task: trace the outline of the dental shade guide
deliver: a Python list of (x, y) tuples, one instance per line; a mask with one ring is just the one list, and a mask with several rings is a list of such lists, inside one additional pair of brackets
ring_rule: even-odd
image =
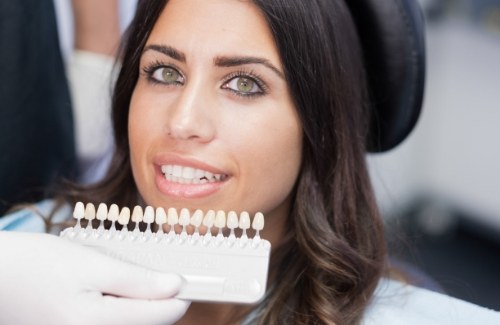
[[(179, 214), (175, 208), (164, 209), (147, 206), (144, 210), (137, 205), (130, 214), (130, 208), (124, 207), (120, 210), (116, 204), (112, 204), (109, 208), (102, 202), (96, 211), (94, 204), (77, 202), (72, 216), (76, 219), (76, 226), (64, 229), (59, 235), (63, 238), (96, 249), (114, 258), (158, 271), (179, 274), (185, 281), (176, 297), (182, 300), (251, 304), (259, 301), (265, 293), (271, 245), (268, 241), (261, 238), (259, 232), (264, 228), (264, 216), (260, 213), (256, 213), (251, 224), (248, 212), (242, 212), (239, 217), (234, 211), (227, 212), (210, 210), (205, 213), (197, 209), (191, 214), (188, 209), (181, 209)], [(255, 230), (255, 236), (251, 239), (246, 232), (251, 228)], [(85, 228), (81, 226), (81, 219), (86, 219), (88, 223)], [(94, 219), (99, 221), (96, 229), (91, 225)], [(147, 225), (144, 231), (140, 230), (139, 223)], [(104, 226), (105, 221), (112, 224), (107, 230)], [(240, 229), (242, 233), (238, 238), (235, 229)], [(200, 233), (200, 227), (207, 229), (205, 234)], [(217, 229), (216, 236), (211, 233), (211, 228)], [(175, 229), (176, 226), (183, 229), (178, 234)], [(225, 236), (223, 231), (229, 228), (229, 235)], [(132, 230), (126, 229), (130, 222), (133, 226)], [(116, 227), (117, 223), (123, 227), (120, 231)], [(188, 227), (195, 230), (188, 235)], [(168, 225), (168, 231), (164, 232), (164, 225)], [(156, 223), (158, 230), (152, 231)]]

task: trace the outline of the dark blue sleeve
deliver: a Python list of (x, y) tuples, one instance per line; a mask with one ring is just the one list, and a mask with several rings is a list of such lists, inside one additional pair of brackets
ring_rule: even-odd
[(75, 170), (76, 160), (72, 111), (70, 97), (60, 50), (54, 8), (52, 0), (0, 0), (0, 216), (13, 204), (20, 202), (37, 201), (42, 198), (53, 183), (62, 176), (71, 178)]

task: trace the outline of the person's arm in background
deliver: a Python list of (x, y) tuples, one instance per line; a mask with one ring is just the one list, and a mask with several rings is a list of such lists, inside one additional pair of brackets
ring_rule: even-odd
[(81, 50), (114, 57), (119, 44), (119, 40), (121, 36), (119, 14), (119, 6), (117, 0), (72, 0), (73, 16), (74, 14), (75, 49)]
[(75, 130), (76, 146), (79, 169), (79, 182), (88, 183), (99, 179), (104, 173), (112, 146), (112, 139), (110, 119), (110, 102), (113, 79), (113, 70), (122, 31), (120, 25), (120, 4), (118, 0), (72, 0), (72, 11), (74, 23), (74, 48), (68, 59), (67, 66), (67, 74), (73, 105), (73, 111), (75, 122)]

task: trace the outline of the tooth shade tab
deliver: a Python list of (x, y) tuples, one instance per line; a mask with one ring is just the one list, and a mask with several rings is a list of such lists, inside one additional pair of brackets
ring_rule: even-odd
[(117, 204), (112, 204), (109, 209), (108, 214), (108, 220), (112, 221), (113, 222), (117, 221), (119, 216), (119, 208)]
[(238, 221), (238, 217), (235, 211), (230, 211), (227, 216), (227, 227), (232, 230), (239, 227), (238, 226), (239, 222)]
[(174, 225), (178, 224), (178, 217), (177, 210), (173, 208), (169, 208), (168, 211), (167, 217), (168, 223), (170, 226), (174, 226)]
[(203, 221), (203, 211), (197, 208), (191, 217), (190, 224), (197, 228), (200, 227)]
[(133, 208), (131, 220), (134, 222), (138, 223), (142, 221), (143, 221), (143, 211), (141, 206), (137, 205)]
[(125, 227), (129, 223), (130, 219), (130, 209), (127, 207), (123, 207), (120, 212), (118, 218), (118, 223)]
[(188, 209), (186, 208), (182, 208), (184, 209), (181, 209), (178, 223), (180, 224), (178, 225), (184, 226), (184, 227), (190, 224), (190, 214)]
[(156, 214), (155, 221), (160, 226), (166, 223), (167, 223), (167, 216), (165, 211), (164, 208), (160, 207), (159, 206), (156, 210)]
[(98, 207), (96, 215), (96, 219), (102, 221), (106, 220), (108, 216), (108, 212), (107, 205), (104, 203), (100, 203)]
[[(264, 215), (258, 211), (255, 215), (251, 224), (249, 212), (243, 211), (239, 215), (234, 211), (226, 212), (222, 210), (208, 210), (205, 214), (201, 209), (197, 209), (192, 213), (188, 208), (182, 208), (179, 213), (175, 208), (171, 207), (166, 212), (164, 208), (147, 206), (143, 209), (139, 204), (135, 206), (132, 213), (128, 207), (124, 207), (120, 210), (116, 204), (111, 204), (108, 210), (106, 203), (100, 203), (96, 213), (94, 204), (90, 203), (85, 205), (81, 202), (76, 202), (73, 212), (74, 216), (85, 218), (89, 221), (85, 229), (81, 228), (78, 221), (73, 230), (73, 234), (84, 232), (86, 236), (92, 234), (98, 237), (104, 235), (108, 238), (116, 236), (117, 230), (115, 224), (116, 220), (122, 227), (119, 235), (122, 239), (128, 236), (129, 230), (134, 222), (132, 231), (134, 238), (128, 237), (132, 240), (139, 238), (146, 240), (153, 239), (159, 241), (167, 238), (171, 241), (179, 238), (192, 244), (200, 240), (205, 243), (209, 243), (212, 237), (213, 226), (218, 229), (216, 237), (218, 246), (225, 242), (229, 245), (237, 244), (243, 246), (250, 242), (255, 246), (260, 240), (260, 232), (264, 226)], [(246, 233), (249, 228), (255, 229), (255, 235), (250, 239)], [(98, 225), (91, 221), (97, 218), (100, 222), (96, 230), (92, 228)], [(207, 228), (202, 230), (203, 235), (199, 232), (202, 225)], [(104, 224), (107, 219), (111, 223)], [(243, 230), (238, 233), (235, 229)], [(163, 236), (164, 230), (168, 235)], [(139, 228), (145, 226), (144, 231)], [(240, 235), (236, 239), (236, 233)], [(230, 239), (227, 243), (224, 239)], [(170, 225), (167, 229), (165, 224)]]
[(245, 230), (250, 228), (250, 217), (248, 212), (244, 211), (242, 213), (241, 211), (239, 222), (239, 228)]
[(144, 211), (143, 222), (150, 224), (155, 222), (155, 213), (153, 207), (149, 206), (147, 206)]
[(96, 217), (96, 213), (95, 206), (91, 203), (87, 203), (86, 207), (85, 208), (84, 214), (84, 218), (90, 221), (95, 219)]
[(252, 228), (257, 231), (259, 231), (263, 230), (264, 226), (264, 217), (262, 213), (261, 212), (257, 212), (254, 217), (252, 224)]
[(226, 225), (226, 219), (225, 212), (221, 210), (218, 210), (215, 217), (215, 227), (219, 228), (220, 229), (225, 227)]
[(85, 215), (85, 208), (83, 203), (81, 202), (77, 202), (75, 205), (75, 207), (73, 213), (73, 217), (78, 220), (83, 219)]
[(212, 228), (215, 222), (215, 211), (213, 210), (208, 210), (203, 219), (203, 225), (207, 227), (208, 229)]

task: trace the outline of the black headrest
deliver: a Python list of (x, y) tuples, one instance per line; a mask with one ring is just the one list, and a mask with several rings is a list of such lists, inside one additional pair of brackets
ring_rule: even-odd
[(420, 112), (423, 98), (425, 74), (425, 24), (422, 10), (416, 0), (346, 0), (355, 21), (362, 44), (369, 82), (371, 97), (374, 110), (372, 114), (371, 125), (368, 141), (368, 150), (372, 152), (380, 152), (389, 150), (397, 145), (406, 138), (417, 122)]

